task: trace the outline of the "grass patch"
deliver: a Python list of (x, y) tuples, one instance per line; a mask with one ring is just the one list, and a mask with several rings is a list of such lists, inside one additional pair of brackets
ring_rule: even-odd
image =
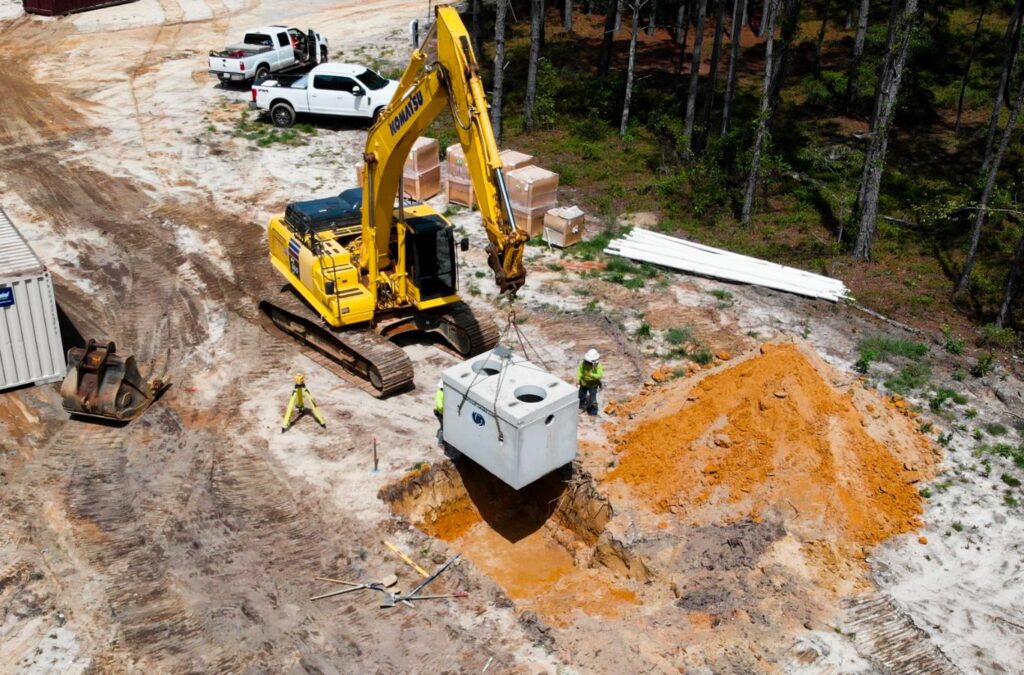
[(689, 327), (683, 327), (679, 328), (673, 328), (666, 331), (665, 338), (668, 343), (674, 346), (680, 346), (690, 342), (696, 342), (696, 339), (692, 331)]
[(962, 405), (966, 403), (968, 399), (964, 395), (943, 387), (935, 392), (929, 401), (929, 407), (932, 412), (936, 413), (940, 412), (944, 404), (950, 400), (957, 404)]
[(650, 325), (646, 322), (642, 322), (635, 332), (635, 335), (639, 338), (650, 338), (652, 334), (652, 330)]
[(995, 358), (993, 353), (989, 352), (980, 356), (975, 364), (970, 369), (970, 373), (975, 377), (980, 378), (989, 374), (994, 369)]
[(1004, 425), (997, 423), (989, 423), (982, 426), (986, 433), (992, 436), (1002, 436), (1008, 434), (1008, 429)]
[(1015, 488), (1019, 488), (1021, 485), (1021, 481), (1017, 478), (1008, 474), (1002, 474), (1001, 479), (1005, 484), (1011, 487)]
[(886, 388), (895, 393), (904, 395), (912, 391), (922, 389), (927, 386), (930, 381), (932, 373), (930, 368), (927, 364), (919, 363), (910, 363), (900, 369), (895, 376), (885, 381)]

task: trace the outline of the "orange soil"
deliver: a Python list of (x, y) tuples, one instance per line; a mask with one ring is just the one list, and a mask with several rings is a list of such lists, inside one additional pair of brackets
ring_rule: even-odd
[(432, 522), (421, 522), (418, 527), (429, 534), (453, 544), (463, 555), (495, 581), (522, 609), (533, 609), (554, 625), (565, 626), (571, 624), (576, 609), (587, 615), (618, 619), (628, 607), (638, 602), (635, 593), (618, 586), (600, 570), (578, 567), (572, 553), (555, 539), (547, 525), (515, 541), (511, 541), (485, 522), (468, 500), (458, 504)]
[[(658, 513), (671, 511), (692, 524), (732, 522), (745, 518), (782, 517), (789, 532), (805, 542), (826, 540), (843, 554), (862, 559), (868, 546), (918, 527), (922, 506), (916, 482), (931, 476), (935, 459), (930, 442), (918, 433), (912, 421), (855, 384), (844, 393), (827, 382), (834, 373), (824, 364), (795, 345), (764, 345), (762, 353), (704, 378), (689, 391), (672, 385), (654, 396), (675, 397), (672, 413), (643, 421), (617, 439), (621, 462), (605, 479), (624, 481), (630, 492)], [(872, 397), (877, 407), (856, 400)], [(644, 397), (648, 406), (655, 403), (650, 395)]]

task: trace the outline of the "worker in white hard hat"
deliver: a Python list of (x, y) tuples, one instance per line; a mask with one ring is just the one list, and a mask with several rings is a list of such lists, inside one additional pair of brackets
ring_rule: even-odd
[(443, 379), (439, 379), (435, 396), (434, 405), (434, 412), (439, 424), (437, 435), (437, 440), (439, 445), (443, 445), (443, 423), (444, 401), (444, 386)]
[(598, 415), (598, 403), (597, 392), (602, 386), (603, 366), (600, 362), (600, 355), (597, 350), (592, 348), (586, 352), (577, 369), (576, 380), (578, 388), (580, 410), (585, 410), (590, 416)]

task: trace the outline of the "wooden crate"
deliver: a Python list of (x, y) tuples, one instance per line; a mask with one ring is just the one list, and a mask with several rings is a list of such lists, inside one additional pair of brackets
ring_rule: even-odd
[(547, 243), (562, 248), (570, 246), (580, 241), (584, 231), (584, 212), (576, 206), (555, 208), (546, 212), (544, 218), (544, 238)]
[(464, 151), (461, 144), (455, 144), (447, 148), (446, 152), (447, 172), (449, 180), (454, 178), (463, 180), (468, 183), (470, 179), (469, 168), (466, 162)]
[(513, 211), (516, 222), (516, 226), (521, 230), (527, 232), (528, 236), (532, 238), (542, 233), (544, 224), (544, 218), (546, 213), (551, 207), (547, 205), (526, 209), (513, 205)]
[(417, 175), (424, 174), (440, 165), (439, 150), (439, 142), (435, 139), (424, 137), (419, 137), (415, 141), (404, 166), (404, 173), (410, 175)]
[(404, 191), (407, 196), (417, 200), (424, 201), (440, 193), (441, 185), (441, 168), (439, 164), (436, 166), (423, 172), (414, 174), (410, 173), (403, 173), (403, 181)]
[(469, 207), (475, 206), (475, 192), (472, 184), (468, 179), (464, 180), (450, 175), (447, 182), (447, 196), (449, 202)]
[(506, 172), (521, 168), (527, 166), (535, 164), (535, 157), (511, 149), (507, 149), (500, 152), (500, 157)]
[(507, 172), (506, 177), (510, 200), (513, 206), (525, 210), (531, 210), (545, 206), (552, 209), (557, 202), (557, 190), (559, 178), (558, 174), (535, 166), (527, 166)]

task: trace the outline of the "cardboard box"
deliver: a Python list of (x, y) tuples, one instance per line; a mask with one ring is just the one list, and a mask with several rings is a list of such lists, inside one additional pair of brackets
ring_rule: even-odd
[(424, 137), (419, 137), (415, 141), (404, 166), (404, 173), (410, 175), (421, 175), (440, 165), (439, 150), (439, 142), (435, 139)]
[(447, 196), (449, 202), (469, 207), (475, 206), (475, 193), (472, 183), (467, 179), (464, 180), (457, 177), (452, 177), (450, 173), (447, 183)]
[(547, 243), (563, 248), (579, 242), (582, 238), (584, 230), (584, 212), (576, 206), (555, 208), (546, 212), (544, 218), (544, 238)]
[(551, 207), (547, 205), (526, 209), (513, 204), (513, 212), (516, 222), (516, 226), (521, 230), (525, 230), (530, 238), (534, 237), (542, 233), (544, 224), (544, 216)]
[(513, 150), (507, 149), (500, 152), (500, 157), (506, 172), (527, 166), (535, 164), (535, 157)]
[(420, 201), (424, 201), (440, 193), (441, 185), (441, 168), (439, 163), (438, 165), (423, 172), (414, 174), (410, 173), (403, 173), (403, 183), (405, 194), (410, 197)]
[(549, 208), (554, 207), (557, 202), (557, 190), (559, 178), (558, 174), (535, 166), (527, 166), (506, 173), (506, 181), (509, 193), (509, 197), (514, 207), (525, 209), (533, 209), (545, 206)]

